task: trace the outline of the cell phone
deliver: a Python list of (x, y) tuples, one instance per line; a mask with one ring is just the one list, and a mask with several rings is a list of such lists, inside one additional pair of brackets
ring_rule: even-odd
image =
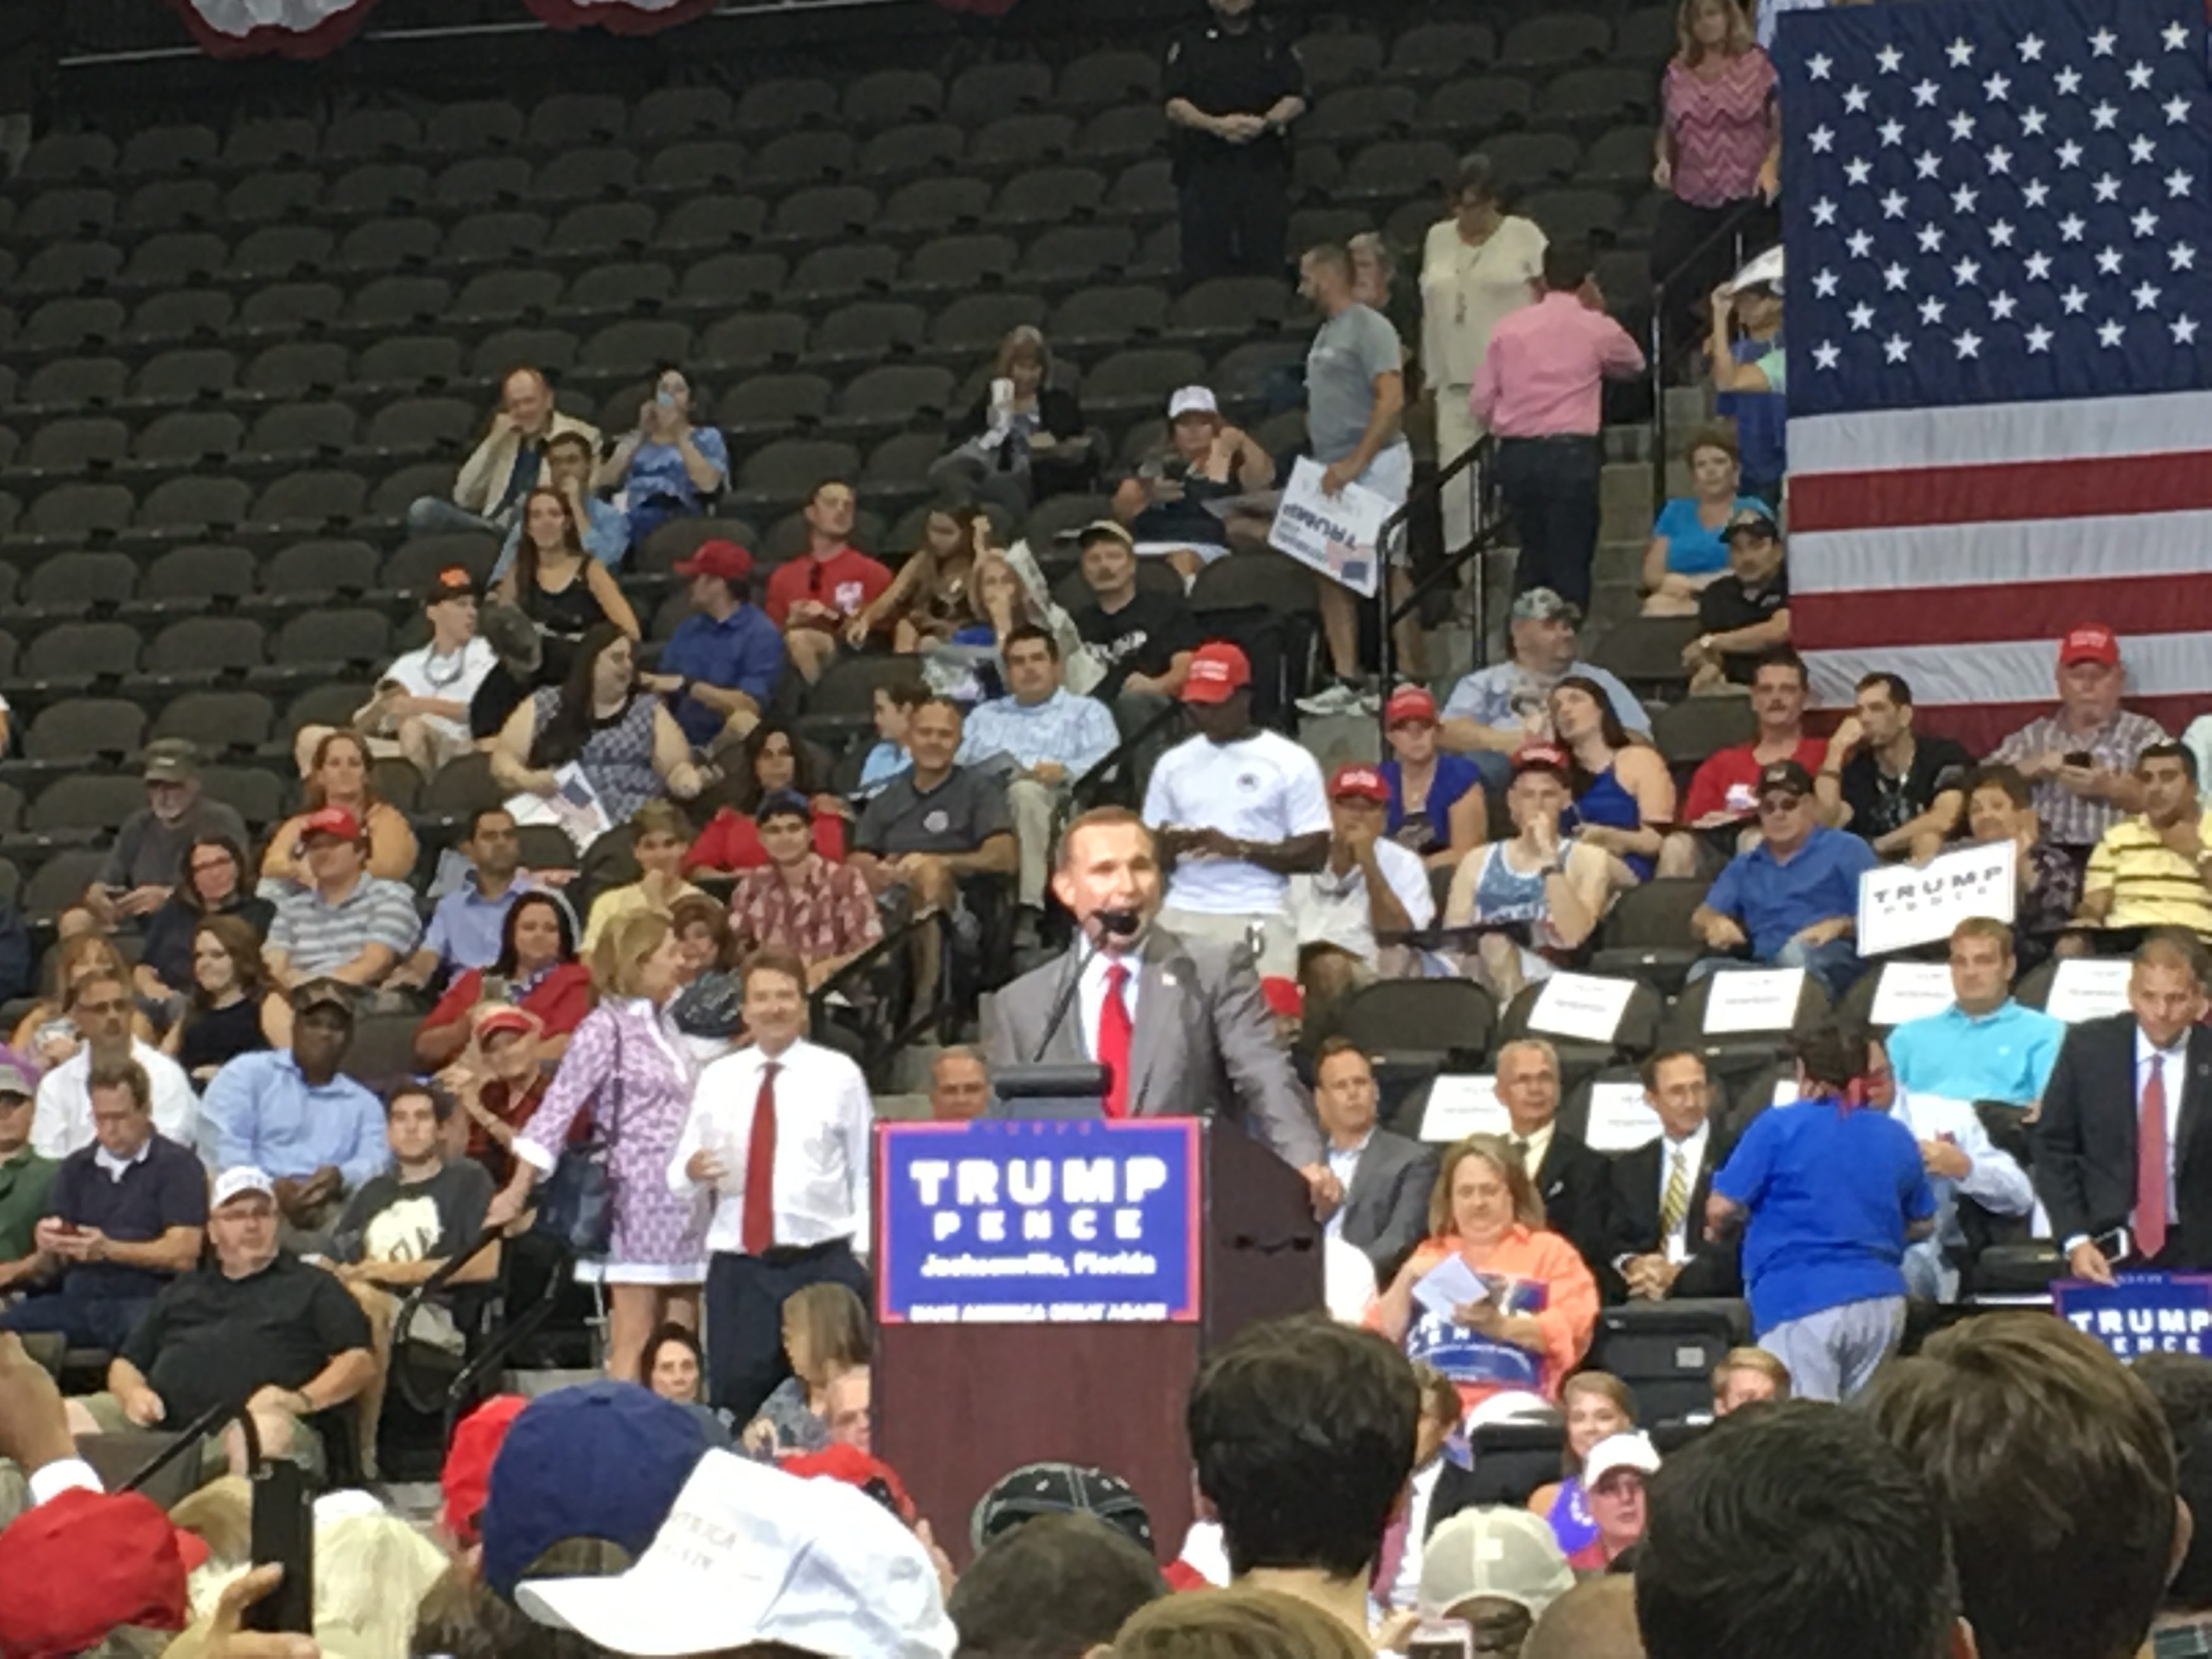
[(1405, 1650), (1408, 1659), (1473, 1659), (1475, 1652), (1474, 1629), (1468, 1620), (1455, 1619), (1425, 1619), (1407, 1638)]
[(2084, 750), (2075, 750), (2064, 754), (2062, 758), (2065, 766), (2087, 769), (2094, 769), (2095, 763), (2092, 752)]
[(2109, 1264), (2116, 1267), (2130, 1261), (2134, 1255), (2133, 1240), (2127, 1228), (2119, 1225), (2103, 1234), (2094, 1236), (2090, 1241), (2105, 1257)]
[(252, 1559), (256, 1566), (275, 1564), (283, 1568), (282, 1579), (273, 1590), (245, 1610), (244, 1626), (262, 1632), (313, 1633), (313, 1564), (312, 1501), (305, 1470), (299, 1464), (281, 1459), (264, 1462), (252, 1477), (250, 1526)]

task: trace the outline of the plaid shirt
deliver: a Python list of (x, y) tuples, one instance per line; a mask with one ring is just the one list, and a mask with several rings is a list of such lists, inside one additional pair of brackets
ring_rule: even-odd
[(735, 887), (731, 902), (732, 931), (746, 951), (773, 945), (792, 950), (808, 963), (864, 950), (883, 938), (882, 924), (874, 899), (857, 869), (832, 862), (811, 854), (793, 882), (773, 865), (748, 872)]
[[(2166, 733), (2153, 720), (2123, 708), (2102, 728), (2087, 738), (2068, 728), (2056, 714), (2039, 718), (2006, 737), (1988, 757), (1990, 762), (2020, 765), (2044, 753), (2087, 751), (2099, 767), (2124, 774), (2131, 773), (2142, 750), (2166, 739)], [(2076, 797), (2053, 778), (2033, 783), (2032, 799), (2045, 837), (2060, 847), (2085, 848), (2094, 845), (2125, 813), (2114, 802)]]

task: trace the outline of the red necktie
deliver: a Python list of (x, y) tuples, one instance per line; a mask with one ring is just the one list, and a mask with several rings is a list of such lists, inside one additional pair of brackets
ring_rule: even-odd
[(2139, 1110), (2136, 1182), (2136, 1230), (2137, 1245), (2143, 1258), (2154, 1258), (2164, 1249), (2170, 1222), (2167, 1212), (2167, 1143), (2161, 1055), (2154, 1054), (2151, 1072), (2143, 1089)]
[(774, 1209), (774, 1167), (776, 1146), (776, 1109), (773, 1081), (781, 1066), (770, 1060), (764, 1066), (750, 1132), (744, 1199), (742, 1245), (744, 1255), (762, 1256), (775, 1243)]
[(1108, 1117), (1117, 1120), (1129, 1116), (1129, 1055), (1133, 1028), (1123, 994), (1130, 975), (1125, 964), (1110, 963), (1106, 974), (1106, 993), (1100, 1012), (1095, 1058), (1109, 1069), (1109, 1087), (1104, 1105)]

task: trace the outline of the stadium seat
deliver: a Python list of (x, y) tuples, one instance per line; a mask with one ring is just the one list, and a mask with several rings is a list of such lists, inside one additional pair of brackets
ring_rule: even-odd
[(95, 131), (54, 131), (41, 136), (25, 155), (15, 175), (21, 181), (42, 183), (105, 177), (114, 169), (119, 152), (111, 137)]
[[(768, 213), (766, 204), (758, 198), (716, 194), (684, 202), (665, 218), (654, 241), (655, 251), (666, 252), (722, 248), (758, 236), (765, 227)], [(850, 227), (837, 227), (827, 234), (836, 234)]]
[(629, 129), (633, 137), (641, 143), (665, 143), (684, 138), (710, 136), (728, 130), (735, 108), (728, 94), (719, 87), (707, 86), (658, 88), (644, 95), (633, 112)]
[(752, 376), (726, 391), (720, 402), (719, 420), (726, 432), (772, 433), (795, 425), (812, 425), (828, 416), (834, 389), (829, 379), (811, 374), (774, 374)]
[(118, 532), (128, 525), (134, 505), (132, 493), (126, 486), (112, 483), (70, 483), (47, 491), (32, 502), (25, 523), (28, 534), (46, 538), (80, 538)]
[(1300, 123), (1299, 138), (1302, 143), (1364, 141), (1410, 131), (1419, 113), (1419, 94), (1408, 86), (1381, 84), (1346, 86), (1318, 100), (1310, 115)]
[[(853, 231), (872, 230), (890, 234), (933, 235), (980, 224), (990, 208), (991, 187), (985, 180), (970, 177), (921, 179), (899, 187), (884, 203), (879, 215), (872, 210), (853, 220)], [(786, 202), (777, 216), (777, 228), (787, 234), (802, 234), (793, 228), (790, 215), (798, 197)], [(854, 191), (873, 204), (873, 194), (856, 185), (839, 188)], [(828, 191), (805, 192), (806, 196), (827, 197)]]
[(303, 458), (319, 454), (335, 456), (353, 444), (359, 422), (352, 405), (335, 401), (285, 403), (268, 409), (257, 418), (242, 447), (246, 452), (267, 463), (270, 458)]
[(35, 473), (71, 476), (124, 459), (131, 449), (130, 428), (120, 420), (104, 416), (64, 417), (41, 422), (33, 432), (22, 465)]
[(1653, 743), (1671, 769), (1685, 773), (1719, 750), (1753, 741), (1758, 726), (1747, 700), (1741, 697), (1688, 698), (1662, 709), (1653, 720)]
[(1032, 169), (1012, 179), (1000, 191), (987, 214), (989, 223), (1012, 227), (1036, 227), (1087, 218), (1097, 213), (1105, 198), (1106, 185), (1103, 176), (1091, 167), (1077, 166)]
[(45, 364), (31, 374), (21, 386), (19, 402), (34, 408), (50, 408), (73, 413), (123, 401), (128, 389), (130, 372), (124, 363), (112, 356), (64, 358)]
[(645, 166), (642, 182), (648, 190), (671, 193), (684, 193), (717, 189), (737, 189), (746, 182), (746, 157), (743, 146), (726, 138), (701, 138), (672, 143), (655, 154)]
[(850, 84), (843, 97), (843, 115), (848, 122), (863, 130), (886, 128), (906, 123), (931, 121), (945, 112), (945, 88), (937, 76), (927, 71), (911, 69), (892, 69), (861, 75)]
[(385, 588), (413, 593), (428, 589), (442, 569), (459, 565), (479, 580), (486, 580), (498, 553), (499, 539), (486, 532), (465, 532), (413, 537), (392, 555), (382, 568), (380, 582)]
[(22, 584), (19, 603), (26, 607), (59, 608), (122, 605), (134, 597), (137, 586), (139, 562), (125, 553), (75, 551), (46, 559), (33, 570)]
[(241, 222), (227, 214), (222, 191), (212, 179), (162, 179), (140, 186), (124, 201), (114, 221), (118, 230), (133, 234), (184, 228), (203, 228), (229, 217), (234, 223)]
[(285, 782), (270, 771), (256, 766), (211, 765), (203, 769), (202, 788), (210, 798), (223, 802), (238, 811), (251, 830), (266, 830), (283, 819), (287, 810)]
[(477, 325), (512, 322), (547, 314), (558, 305), (564, 284), (560, 274), (550, 270), (491, 270), (471, 277), (459, 292), (445, 320), (451, 325)]
[(1023, 258), (1018, 274), (1031, 280), (1047, 283), (1094, 281), (1120, 274), (1133, 261), (1138, 249), (1134, 231), (1123, 225), (1059, 226), (1044, 231), (1030, 244)]
[(162, 353), (143, 364), (132, 385), (135, 396), (144, 402), (184, 404), (230, 391), (236, 383), (240, 365), (235, 353), (221, 346), (183, 348)]
[(351, 368), (350, 355), (343, 346), (331, 341), (292, 341), (268, 349), (246, 367), (241, 383), (246, 391), (274, 398), (299, 398), (311, 395), (326, 397), (348, 382)]
[(235, 313), (235, 301), (228, 293), (216, 289), (189, 289), (151, 295), (138, 303), (122, 337), (126, 343), (138, 346), (168, 343), (194, 337), (216, 338), (228, 327)]
[(1087, 288), (1066, 297), (1054, 312), (1048, 337), (1054, 346), (1079, 349), (1087, 346), (1106, 347), (1160, 337), (1166, 331), (1169, 319), (1169, 296), (1152, 283)]
[(1329, 89), (1378, 78), (1384, 66), (1384, 52), (1379, 38), (1364, 33), (1321, 33), (1306, 34), (1296, 45), (1311, 92), (1326, 94)]
[[(1639, 187), (1650, 179), (1653, 168), (1653, 133), (1648, 125), (1609, 127), (1590, 146), (1582, 158), (1577, 176), (1592, 185)], [(1607, 301), (1617, 303), (1618, 297), (1607, 289)]]
[(21, 740), (25, 758), (36, 762), (83, 762), (94, 759), (111, 765), (137, 751), (143, 743), (147, 715), (137, 703), (117, 698), (73, 697), (47, 706), (33, 719)]
[(1483, 146), (1501, 186), (1524, 191), (1534, 187), (1563, 181), (1571, 176), (1579, 156), (1579, 148), (1573, 137), (1563, 133), (1516, 133), (1502, 134)]
[(1612, 46), (1612, 31), (1602, 19), (1589, 15), (1561, 12), (1531, 15), (1515, 24), (1502, 40), (1498, 60), (1500, 66), (1518, 70), (1565, 68), (1577, 64), (1602, 61)]
[(173, 548), (146, 568), (140, 588), (141, 599), (150, 602), (186, 599), (228, 600), (248, 597), (256, 590), (258, 573), (253, 556), (243, 548), (216, 544)]
[(543, 213), (516, 210), (477, 212), (455, 222), (445, 240), (441, 256), (447, 264), (459, 266), (532, 261), (540, 257), (550, 235), (550, 222)]
[(1828, 1016), (1831, 1000), (1817, 979), (1808, 974), (1792, 1019), (1787, 1024), (1760, 1030), (1708, 1034), (1705, 1030), (1706, 1007), (1717, 974), (1686, 986), (1669, 1011), (1660, 1040), (1667, 1045), (1696, 1049), (1714, 1066), (1736, 1073), (1750, 1068), (1752, 1064), (1779, 1060), (1786, 1052), (1792, 1031), (1808, 1029)]
[(1702, 879), (1658, 878), (1644, 882), (1622, 892), (1601, 923), (1589, 964), (1591, 972), (1614, 977), (1634, 977), (1671, 994), (1679, 993), (1689, 968), (1702, 953), (1690, 929), (1689, 917), (1703, 901), (1709, 884)]
[(249, 520), (258, 526), (272, 527), (295, 533), (340, 527), (361, 514), (368, 489), (365, 480), (354, 472), (329, 470), (294, 473), (275, 481), (256, 499), (249, 513)]
[(22, 886), (19, 906), (27, 915), (35, 919), (50, 919), (78, 903), (100, 872), (107, 856), (104, 850), (80, 848), (64, 849), (46, 859)]
[(887, 244), (851, 241), (816, 248), (799, 258), (780, 297), (784, 304), (813, 309), (861, 296), (886, 295), (896, 284), (902, 260), (898, 247)]
[(561, 258), (641, 253), (653, 246), (659, 217), (649, 205), (638, 201), (597, 202), (574, 208), (564, 215), (553, 228), (545, 241), (545, 254)]
[(944, 111), (947, 119), (972, 130), (1002, 116), (1048, 107), (1052, 100), (1051, 72), (1045, 64), (1032, 60), (979, 64), (958, 74), (948, 86)]
[(222, 216), (231, 225), (275, 224), (289, 219), (313, 216), (322, 203), (325, 182), (319, 173), (303, 170), (291, 170), (254, 174), (238, 182), (223, 199)]
[(270, 646), (269, 660), (275, 666), (335, 666), (358, 673), (376, 672), (392, 657), (390, 624), (381, 611), (359, 607), (348, 609), (320, 609), (294, 617), (283, 625)]
[(1612, 1043), (1601, 1043), (1543, 1030), (1532, 1024), (1545, 988), (1541, 981), (1525, 986), (1502, 1011), (1496, 1033), (1497, 1043), (1524, 1036), (1539, 1036), (1553, 1044), (1565, 1065), (1571, 1059), (1579, 1070), (1585, 1065), (1594, 1068), (1638, 1061), (1655, 1049), (1666, 1006), (1659, 992), (1638, 977), (1614, 975), (1630, 979), (1634, 985)]
[(1073, 117), (1057, 112), (1012, 114), (990, 121), (974, 134), (968, 145), (967, 159), (975, 167), (1009, 171), (1066, 157), (1074, 140), (1077, 129)]
[(1588, 661), (1609, 672), (1635, 689), (1679, 694), (1686, 686), (1687, 673), (1680, 653), (1701, 630), (1693, 617), (1638, 617), (1623, 620), (1607, 629), (1587, 653)]
[(1609, 191), (1589, 189), (1560, 189), (1532, 192), (1522, 202), (1521, 211), (1544, 228), (1548, 237), (1559, 240), (1604, 245), (1613, 240), (1620, 229), (1621, 207), (1620, 198)]
[(116, 339), (125, 330), (127, 317), (121, 302), (111, 297), (64, 297), (47, 301), (34, 312), (19, 331), (17, 343), (25, 350), (44, 353), (64, 353), (102, 349)]
[(161, 677), (243, 671), (259, 665), (264, 659), (264, 633), (261, 624), (250, 617), (190, 617), (165, 629), (147, 646), (143, 667), (146, 674)]
[(31, 681), (67, 681), (127, 676), (137, 670), (142, 645), (137, 631), (128, 624), (111, 622), (64, 623), (40, 630), (22, 654), (18, 672)]
[(811, 359), (877, 360), (884, 356), (917, 349), (925, 340), (926, 316), (918, 306), (887, 301), (864, 301), (843, 307), (823, 319), (814, 332), (809, 355)]
[(49, 190), (33, 198), (21, 213), (16, 225), (17, 234), (35, 240), (100, 236), (114, 225), (118, 204), (112, 190), (88, 186), (77, 188)]
[[(46, 786), (30, 803), (24, 815), (24, 830), (30, 835), (46, 835), (72, 831), (90, 835), (110, 830), (144, 805), (145, 791), (143, 781), (131, 776), (81, 774), (63, 777)], [(102, 761), (112, 765), (124, 758), (121, 750), (102, 755)]]
[(829, 81), (813, 77), (788, 77), (756, 81), (739, 97), (729, 123), (730, 130), (749, 136), (771, 136), (805, 127), (830, 127), (837, 112), (837, 92)]
[(1034, 294), (1006, 293), (971, 293), (962, 295), (939, 313), (931, 325), (930, 344), (939, 351), (963, 355), (994, 350), (1006, 333), (1018, 325), (1042, 327), (1048, 313), (1044, 300)]
[(525, 118), (519, 106), (503, 100), (481, 99), (437, 105), (424, 124), (423, 145), (430, 151), (467, 155), (515, 147), (525, 138)]
[[(330, 231), (319, 226), (272, 224), (249, 232), (232, 251), (227, 274), (231, 281), (266, 283), (321, 271), (336, 251), (336, 239)], [(327, 320), (327, 316), (317, 316), (313, 320)]]
[(404, 329), (434, 322), (443, 317), (454, 301), (453, 285), (442, 277), (410, 274), (378, 277), (352, 293), (343, 314), (346, 324), (366, 329)]
[(1488, 64), (1497, 55), (1497, 36), (1489, 25), (1479, 21), (1419, 25), (1402, 32), (1393, 44), (1388, 74), (1398, 80), (1442, 80)]
[(530, 112), (526, 129), (527, 142), (540, 148), (560, 150), (583, 149), (621, 141), (629, 129), (629, 112), (623, 99), (611, 94), (564, 93), (548, 97)]
[(1151, 415), (1164, 406), (1168, 397), (1177, 387), (1206, 380), (1206, 362), (1198, 354), (1186, 349), (1164, 348), (1120, 351), (1095, 366), (1085, 376), (1084, 398), (1086, 409), (1094, 415), (1109, 413)]
[(1001, 282), (1018, 258), (1018, 246), (1009, 238), (1000, 234), (982, 234), (949, 236), (934, 240), (916, 249), (908, 264), (903, 284), (906, 289), (970, 292)]
[(750, 157), (745, 170), (748, 185), (754, 188), (772, 190), (840, 180), (855, 169), (859, 143), (848, 132), (803, 131), (785, 133), (764, 142)]
[(270, 116), (241, 119), (233, 125), (222, 150), (221, 163), (233, 172), (246, 173), (264, 172), (288, 162), (314, 161), (321, 149), (322, 135), (315, 122), (302, 117)]
[(276, 553), (261, 574), (261, 591), (276, 598), (301, 598), (367, 592), (376, 586), (380, 561), (378, 552), (364, 542), (350, 539), (323, 539), (297, 543)]
[(742, 508), (756, 501), (770, 504), (802, 501), (823, 478), (855, 477), (860, 466), (860, 456), (852, 445), (835, 441), (787, 439), (770, 444), (748, 456), (739, 466), (737, 489), (730, 500)]
[(945, 122), (916, 122), (885, 130), (869, 138), (857, 157), (854, 172), (860, 179), (878, 181), (950, 169), (962, 163), (968, 139), (962, 129)]
[(246, 520), (252, 497), (252, 488), (240, 478), (222, 477), (185, 476), (172, 477), (156, 486), (137, 509), (137, 522), (141, 529), (198, 537), (209, 532), (230, 531)]
[(1611, 66), (1593, 66), (1569, 70), (1554, 77), (1546, 86), (1537, 110), (1538, 121), (1598, 131), (1629, 118), (1650, 118), (1655, 112), (1657, 94), (1657, 76), (1644, 70)]
[(1158, 154), (1167, 143), (1168, 129), (1164, 112), (1156, 102), (1103, 109), (1085, 125), (1068, 151), (1072, 158), (1096, 164), (1126, 162)]
[(443, 241), (442, 232), (429, 220), (419, 217), (376, 218), (346, 233), (329, 267), (332, 274), (351, 276), (377, 273), (428, 264), (437, 258)]
[(1470, 1065), (1480, 1064), (1490, 1053), (1498, 1021), (1497, 1004), (1487, 990), (1469, 979), (1382, 980), (1360, 988), (1341, 1004), (1335, 1030), (1369, 1055), (1442, 1061), (1450, 1059)]
[(1060, 73), (1055, 102), (1060, 107), (1081, 110), (1119, 104), (1156, 104), (1159, 94), (1160, 65), (1155, 55), (1133, 51), (1110, 50), (1091, 52), (1071, 61)]

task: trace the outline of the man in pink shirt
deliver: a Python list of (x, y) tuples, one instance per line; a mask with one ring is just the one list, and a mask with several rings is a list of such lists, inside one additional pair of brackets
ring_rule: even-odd
[(1631, 336), (1606, 313), (1586, 246), (1553, 242), (1544, 253), (1544, 298), (1499, 320), (1473, 384), (1469, 406), (1497, 438), (1496, 470), (1498, 487), (1521, 538), (1515, 592), (1547, 586), (1587, 611), (1591, 593), (1591, 569), (1600, 526), (1601, 381), (1638, 375), (1645, 367), (1644, 354)]

